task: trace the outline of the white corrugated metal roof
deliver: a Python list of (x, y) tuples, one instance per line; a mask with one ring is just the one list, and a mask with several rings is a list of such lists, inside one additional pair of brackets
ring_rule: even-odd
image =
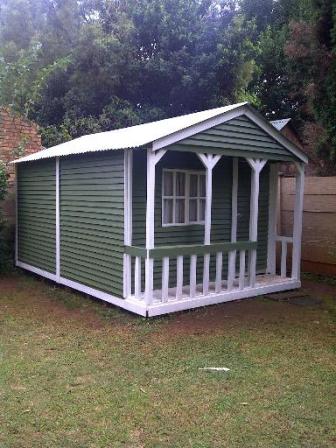
[(190, 114), (134, 126), (115, 130), (87, 135), (40, 151), (16, 160), (15, 163), (42, 159), (68, 155), (107, 150), (114, 150), (140, 147), (172, 134), (230, 111), (246, 104), (246, 102), (231, 105)]
[(290, 122), (291, 118), (285, 118), (287, 119), (274, 120), (269, 122), (279, 131), (281, 130)]

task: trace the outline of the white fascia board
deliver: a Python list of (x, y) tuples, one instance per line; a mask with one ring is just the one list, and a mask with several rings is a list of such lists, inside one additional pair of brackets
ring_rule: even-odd
[(185, 129), (176, 132), (165, 137), (160, 138), (152, 143), (152, 148), (154, 152), (160, 149), (173, 144), (179, 141), (187, 138), (211, 128), (218, 125), (230, 120), (238, 117), (244, 114), (244, 110), (245, 104), (235, 109), (204, 121), (191, 126)]
[(263, 130), (289, 151), (296, 157), (304, 163), (307, 164), (308, 162), (308, 157), (295, 145), (289, 140), (279, 131), (274, 127), (257, 111), (249, 105), (245, 105), (246, 111), (244, 114)]

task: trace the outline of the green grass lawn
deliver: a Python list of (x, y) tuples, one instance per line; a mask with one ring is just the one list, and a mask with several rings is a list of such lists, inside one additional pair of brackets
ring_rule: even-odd
[[(27, 275), (16, 274), (0, 279), (0, 448), (45, 447), (192, 447), (197, 448), (230, 447), (334, 447), (336, 443), (336, 354), (335, 346), (336, 308), (336, 287), (309, 281), (309, 290), (323, 299), (322, 304), (316, 307), (300, 306), (261, 298), (225, 304), (152, 320), (146, 320)], [(227, 367), (230, 372), (210, 372), (199, 369), (206, 366)]]

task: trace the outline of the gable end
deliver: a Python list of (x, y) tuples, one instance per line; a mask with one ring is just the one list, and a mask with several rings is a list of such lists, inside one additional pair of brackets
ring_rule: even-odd
[(286, 148), (244, 114), (212, 127), (190, 136), (175, 143), (166, 148), (170, 149), (184, 151), (205, 152), (209, 152), (232, 156), (251, 157), (257, 157), (276, 160), (297, 160), (293, 153)]

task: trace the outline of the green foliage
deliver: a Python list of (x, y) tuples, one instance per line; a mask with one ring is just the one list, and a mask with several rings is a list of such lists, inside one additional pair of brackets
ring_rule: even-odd
[(1, 201), (5, 198), (7, 191), (8, 185), (6, 171), (6, 167), (4, 163), (0, 160), (0, 201)]
[[(253, 61), (255, 47), (251, 42), (241, 20), (236, 14), (236, 0), (165, 0), (109, 1), (93, 2), (88, 0), (80, 1), (4, 0), (1, 13), (2, 27), (0, 34), (0, 103), (10, 104), (42, 127), (43, 143), (48, 146), (89, 132), (95, 132), (194, 111), (231, 102), (247, 93), (248, 84), (256, 67)], [(24, 33), (19, 29), (27, 22)]]
[(0, 104), (6, 104), (38, 123), (42, 130), (43, 144), (49, 146), (91, 132), (96, 132), (191, 112), (247, 99), (269, 118), (291, 117), (310, 145), (336, 166), (336, 134), (334, 119), (336, 109), (335, 24), (335, 0), (145, 0), (2, 0), (0, 12)]
[[(11, 264), (11, 251), (13, 239), (12, 230), (8, 224), (7, 220), (4, 218), (2, 210), (1, 203), (0, 204), (0, 274), (8, 270)], [(7, 184), (6, 167), (4, 163), (0, 160), (0, 201), (3, 201), (6, 195), (8, 186)]]

